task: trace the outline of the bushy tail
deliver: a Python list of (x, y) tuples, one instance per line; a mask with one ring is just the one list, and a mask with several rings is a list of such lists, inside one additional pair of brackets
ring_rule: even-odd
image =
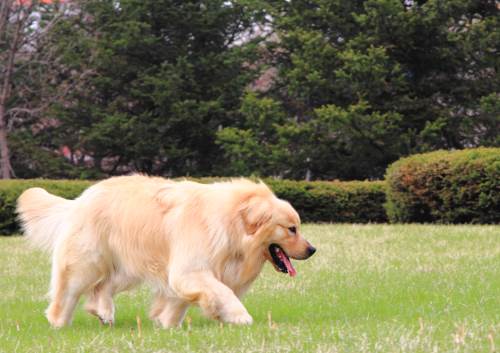
[(39, 248), (49, 252), (53, 251), (57, 237), (63, 233), (68, 213), (72, 205), (73, 201), (62, 198), (51, 194), (41, 188), (36, 187), (28, 189), (21, 194), (17, 201), (17, 212), (23, 230), (28, 240), (34, 245)]

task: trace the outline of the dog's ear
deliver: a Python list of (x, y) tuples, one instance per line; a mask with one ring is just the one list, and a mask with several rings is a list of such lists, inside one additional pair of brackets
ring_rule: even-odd
[(240, 209), (240, 214), (242, 218), (246, 233), (252, 235), (256, 233), (259, 229), (270, 221), (272, 217), (272, 212), (270, 202), (261, 197), (253, 196), (246, 200), (242, 205)]

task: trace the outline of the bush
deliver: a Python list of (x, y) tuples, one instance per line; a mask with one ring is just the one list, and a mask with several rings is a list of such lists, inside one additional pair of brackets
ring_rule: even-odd
[(440, 151), (424, 154), (420, 154), (399, 160), (389, 167), (386, 174), (387, 190), (387, 198), (386, 209), (390, 222), (427, 222), (450, 223), (500, 223), (500, 148), (479, 148), (456, 151)]
[(75, 180), (57, 180), (35, 179), (19, 180), (4, 180), (0, 181), (0, 235), (7, 235), (19, 231), (18, 225), (17, 225), (15, 212), (17, 199), (23, 191), (31, 187), (40, 187), (45, 189), (49, 192), (62, 197), (70, 199), (76, 198), (80, 194), (93, 183), (89, 181)]
[(289, 201), (298, 211), (303, 222), (345, 222), (354, 223), (385, 222), (387, 218), (383, 205), (385, 201), (385, 183), (381, 181), (356, 181), (344, 182), (336, 181), (332, 182), (322, 181), (312, 182), (268, 179), (264, 181), (271, 187), (278, 197)]
[[(385, 201), (384, 182), (312, 182), (266, 179), (265, 182), (271, 187), (278, 197), (288, 200), (298, 211), (303, 221), (308, 222), (351, 222), (362, 223), (387, 221), (383, 205)], [(30, 179), (32, 180), (14, 180), (0, 181), (0, 234), (5, 235), (19, 231), (16, 221), (15, 209), (18, 196), (26, 189), (32, 187), (41, 187), (54, 194), (70, 199), (77, 197), (85, 189), (94, 182), (84, 181)], [(221, 178), (202, 178), (195, 181), (208, 183), (221, 180)]]

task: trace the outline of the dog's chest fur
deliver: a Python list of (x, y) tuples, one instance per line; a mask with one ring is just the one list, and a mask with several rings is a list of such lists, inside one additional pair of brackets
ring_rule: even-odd
[(243, 294), (260, 273), (264, 264), (264, 260), (247, 256), (241, 252), (235, 252), (233, 255), (226, 259), (223, 268), (221, 281), (229, 287), (239, 296)]

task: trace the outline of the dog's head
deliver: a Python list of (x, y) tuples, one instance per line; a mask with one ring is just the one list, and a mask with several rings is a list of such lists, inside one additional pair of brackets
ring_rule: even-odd
[(246, 234), (254, 238), (254, 241), (258, 243), (263, 252), (263, 256), (273, 264), (276, 270), (287, 273), (291, 276), (295, 276), (296, 272), (289, 258), (300, 260), (307, 259), (315, 253), (316, 249), (302, 236), (300, 226), (300, 217), (294, 208), (286, 201), (279, 199), (270, 191), (266, 194), (257, 194), (250, 197), (245, 201), (241, 210), (241, 214)]

